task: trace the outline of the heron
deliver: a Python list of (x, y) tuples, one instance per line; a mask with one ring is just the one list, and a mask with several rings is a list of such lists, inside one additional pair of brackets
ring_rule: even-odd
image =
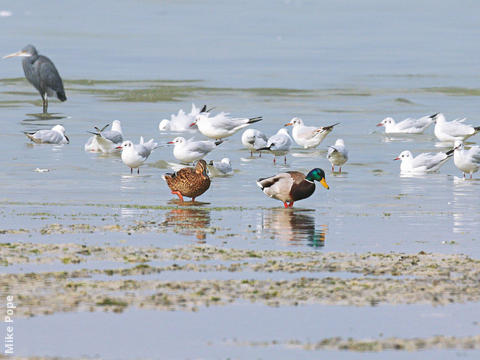
[(39, 54), (33, 45), (28, 45), (21, 50), (15, 53), (4, 56), (3, 59), (19, 56), (23, 58), (22, 63), (26, 79), (38, 90), (42, 98), (43, 104), (43, 113), (46, 114), (48, 109), (48, 97), (56, 96), (62, 102), (67, 100), (64, 89), (63, 82), (53, 62), (47, 57)]

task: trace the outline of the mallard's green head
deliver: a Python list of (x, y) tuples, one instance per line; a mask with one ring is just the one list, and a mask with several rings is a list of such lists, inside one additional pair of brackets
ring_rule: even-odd
[(313, 181), (315, 180), (320, 182), (326, 189), (329, 189), (329, 187), (325, 179), (325, 174), (323, 170), (319, 168), (314, 168), (316, 169), (312, 169), (308, 174), (307, 173), (306, 180)]

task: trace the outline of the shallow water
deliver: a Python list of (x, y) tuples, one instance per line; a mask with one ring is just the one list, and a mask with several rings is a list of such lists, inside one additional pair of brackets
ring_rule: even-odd
[[(479, 259), (480, 179), (464, 181), (451, 160), (438, 173), (420, 177), (401, 177), (395, 157), (406, 148), (415, 153), (447, 150), (435, 141), (432, 127), (420, 136), (387, 137), (375, 125), (385, 117), (403, 118), (443, 112), (447, 118), (467, 117), (470, 124), (480, 125), (478, 45), (478, 2), (402, 2), (298, 1), (232, 2), (202, 1), (162, 2), (125, 0), (86, 6), (82, 1), (50, 1), (48, 5), (27, 1), (8, 4), (12, 16), (0, 17), (0, 39), (5, 55), (32, 43), (55, 62), (65, 82), (68, 102), (50, 101), (50, 116), (42, 117), (40, 96), (24, 79), (19, 59), (0, 61), (0, 107), (2, 111), (0, 195), (0, 229), (27, 229), (24, 233), (0, 235), (1, 242), (76, 243), (170, 247), (201, 243), (235, 248), (349, 252), (464, 253)], [(230, 157), (235, 173), (230, 177), (214, 178), (210, 190), (198, 199), (200, 204), (180, 206), (160, 176), (169, 170), (166, 162), (176, 162), (167, 143), (179, 134), (159, 133), (157, 124), (182, 108), (188, 112), (192, 102), (243, 117), (263, 116), (264, 120), (254, 126), (271, 135), (296, 115), (309, 124), (325, 125), (341, 122), (316, 150), (293, 149), (286, 162), (273, 165), (271, 154), (252, 158), (242, 147), (237, 133), (206, 157), (207, 161)], [(121, 120), (125, 137), (138, 142), (139, 136), (152, 137), (162, 146), (153, 152), (139, 176), (131, 174), (118, 155), (101, 155), (84, 152), (83, 147), (89, 136), (86, 131), (116, 119)], [(314, 195), (296, 204), (294, 209), (284, 210), (281, 202), (267, 198), (254, 183), (256, 179), (287, 170), (309, 171), (313, 167), (325, 168), (330, 191), (318, 186)], [(77, 224), (135, 226), (139, 220), (152, 222), (150, 231), (139, 233), (99, 231), (44, 235), (40, 231), (51, 224)], [(72, 143), (64, 146), (31, 145), (22, 132), (52, 127), (59, 122), (64, 125)], [(74, 346), (52, 349), (23, 345), (37, 341), (33, 333), (24, 333), (18, 355), (40, 355), (81, 356), (80, 348)], [(343, 137), (351, 155), (341, 174), (332, 174), (326, 156), (327, 146)], [(35, 331), (63, 314), (22, 322)], [(262, 349), (261, 357), (290, 357), (280, 349)], [(87, 353), (115, 359), (117, 354), (91, 347)], [(73, 314), (68, 325), (99, 314)], [(226, 353), (245, 358), (257, 355), (236, 349)], [(194, 355), (187, 352), (175, 353), (173, 344), (170, 355), (183, 359)], [(321, 316), (329, 307), (315, 306), (311, 313)], [(182, 325), (197, 321), (182, 312)], [(464, 324), (455, 317), (442, 323), (459, 325)], [(257, 313), (281, 311), (257, 306)], [(342, 328), (335, 335), (347, 337), (352, 333)], [(435, 356), (450, 357), (450, 352), (435, 351)], [(232, 322), (244, 316), (232, 310)], [(346, 358), (356, 358), (357, 354), (340, 353)], [(224, 314), (212, 313), (211, 318), (220, 319)], [(249, 330), (238, 328), (239, 338)], [(216, 342), (210, 348), (224, 347)], [(477, 144), (479, 135), (470, 139)], [(306, 332), (298, 337), (308, 339)]]
[[(439, 333), (466, 336), (478, 333), (478, 325), (472, 324), (469, 314), (478, 310), (478, 305), (448, 306), (440, 309), (423, 306), (399, 306), (393, 312), (391, 307), (367, 308), (322, 307), (316, 306), (272, 308), (243, 304), (234, 306), (202, 309), (196, 313), (178, 311), (173, 312), (131, 311), (121, 314), (63, 314), (18, 321), (19, 341), (29, 341), (32, 350), (51, 355), (59, 352), (67, 356), (94, 356), (101, 353), (103, 359), (134, 358), (164, 358), (164, 353), (175, 359), (191, 358), (193, 352), (196, 358), (296, 358), (307, 359), (329, 354), (348, 359), (361, 358), (361, 354), (344, 352), (318, 351), (311, 352), (282, 345), (259, 347), (244, 344), (250, 341), (286, 341), (294, 339), (307, 339), (311, 341), (338, 336), (358, 338), (387, 338), (393, 336), (431, 336)], [(456, 357), (470, 359), (478, 357), (479, 351), (424, 351), (418, 352), (388, 353), (388, 357), (394, 359), (422, 359), (426, 357), (445, 359)], [(369, 352), (368, 358), (382, 358), (386, 354)], [(400, 319), (394, 314), (400, 310), (404, 316)], [(113, 348), (109, 339), (115, 339), (117, 345)], [(450, 326), (452, 319), (461, 326)], [(370, 327), (371, 322), (376, 323), (375, 332)], [(348, 316), (349, 322), (337, 321)], [(178, 341), (185, 345), (179, 347)]]

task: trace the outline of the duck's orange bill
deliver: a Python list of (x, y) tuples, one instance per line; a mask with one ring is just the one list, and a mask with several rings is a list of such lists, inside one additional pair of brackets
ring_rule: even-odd
[(327, 183), (326, 182), (325, 178), (322, 178), (320, 181), (321, 184), (327, 189), (329, 189), (329, 187)]

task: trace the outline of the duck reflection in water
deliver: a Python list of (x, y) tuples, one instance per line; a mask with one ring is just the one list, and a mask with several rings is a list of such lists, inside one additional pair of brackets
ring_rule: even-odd
[(172, 210), (167, 213), (162, 225), (163, 226), (181, 234), (189, 236), (195, 235), (198, 240), (204, 240), (209, 230), (211, 220), (210, 215), (210, 211), (204, 208), (199, 209), (189, 206), (182, 207), (180, 206)]
[(298, 209), (273, 209), (265, 211), (262, 215), (262, 230), (263, 234), (271, 234), (284, 245), (305, 245), (313, 247), (324, 247), (326, 238), (327, 225), (321, 225), (316, 228), (315, 223), (314, 210)]

